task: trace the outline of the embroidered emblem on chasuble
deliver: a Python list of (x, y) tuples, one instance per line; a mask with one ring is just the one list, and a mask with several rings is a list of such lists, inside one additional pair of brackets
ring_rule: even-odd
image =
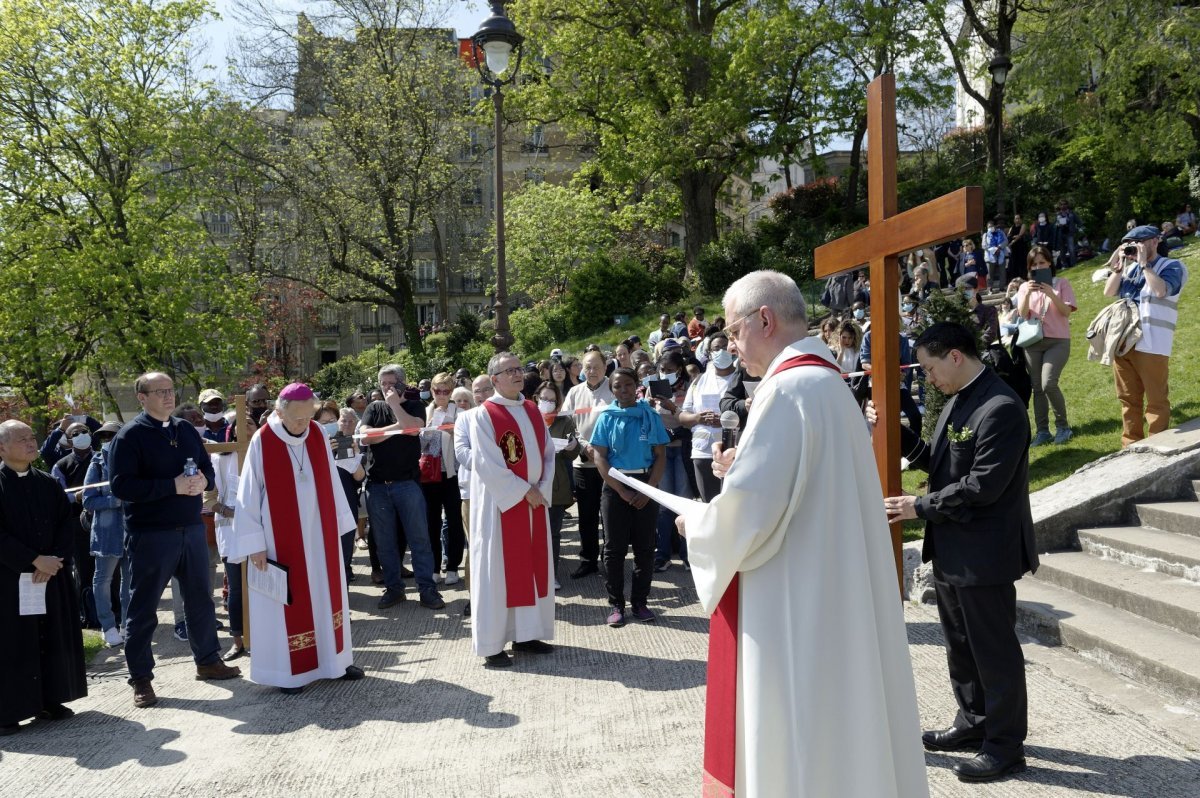
[(519, 435), (510, 430), (505, 432), (500, 439), (499, 444), (506, 463), (510, 466), (516, 465), (525, 459), (525, 449), (522, 441)]

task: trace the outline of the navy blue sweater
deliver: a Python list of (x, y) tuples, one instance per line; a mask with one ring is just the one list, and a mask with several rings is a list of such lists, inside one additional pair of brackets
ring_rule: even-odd
[(173, 417), (166, 423), (154, 419), (143, 412), (121, 429), (113, 439), (109, 455), (112, 494), (123, 501), (127, 531), (143, 531), (201, 524), (202, 496), (177, 495), (174, 481), (183, 471), (186, 460), (191, 457), (206, 477), (208, 491), (214, 488), (214, 472), (209, 455), (194, 427), (181, 419)]

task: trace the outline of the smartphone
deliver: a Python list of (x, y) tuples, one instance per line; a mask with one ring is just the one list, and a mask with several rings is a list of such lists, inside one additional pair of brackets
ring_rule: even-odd
[(339, 460), (343, 459), (347, 459), (353, 456), (353, 440), (351, 436), (344, 435), (340, 433), (331, 437), (331, 440), (336, 444), (335, 451), (335, 459)]
[(1033, 281), (1047, 285), (1052, 285), (1053, 275), (1051, 268), (1040, 268), (1032, 270), (1031, 274), (1031, 278)]
[(651, 396), (661, 398), (672, 399), (673, 395), (670, 382), (664, 379), (655, 379), (648, 382)]

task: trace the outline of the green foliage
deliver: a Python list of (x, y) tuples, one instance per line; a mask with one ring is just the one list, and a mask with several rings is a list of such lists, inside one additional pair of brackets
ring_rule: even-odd
[(467, 368), (473, 376), (486, 373), (487, 363), (496, 351), (490, 341), (482, 340), (475, 340), (461, 350), (455, 363), (455, 368)]
[(759, 268), (761, 263), (761, 254), (754, 238), (742, 232), (733, 232), (707, 245), (701, 253), (696, 270), (701, 290), (709, 294), (723, 292), (730, 284), (746, 274)]
[[(509, 316), (510, 330), (514, 338), (513, 348), (518, 356), (527, 357), (532, 353), (551, 346), (555, 340), (560, 340), (565, 334), (564, 312), (561, 304), (548, 303), (532, 308), (523, 308), (511, 312)], [(573, 289), (570, 295), (575, 294)]]
[(599, 328), (611, 322), (616, 315), (633, 314), (645, 306), (648, 297), (653, 295), (655, 288), (655, 278), (640, 264), (630, 259), (611, 261), (602, 256), (583, 265), (577, 270), (572, 287), (564, 302), (564, 317), (568, 331), (581, 331)]
[[(968, 307), (961, 293), (957, 292), (949, 294), (936, 290), (920, 305), (920, 320), (914, 331), (914, 338), (918, 337), (931, 325), (938, 322), (955, 322), (975, 332), (978, 351), (983, 352), (982, 329), (977, 325), (973, 311)], [(931, 441), (937, 420), (946, 401), (946, 395), (928, 381), (925, 387), (925, 412), (923, 419), (922, 437)]]

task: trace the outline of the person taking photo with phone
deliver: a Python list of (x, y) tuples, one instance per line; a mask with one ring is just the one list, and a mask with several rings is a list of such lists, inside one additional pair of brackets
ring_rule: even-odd
[[(1045, 246), (1037, 245), (1031, 248), (1027, 261), (1030, 279), (1022, 284), (1014, 298), (1021, 319), (1039, 319), (1042, 327), (1042, 340), (1022, 346), (1031, 382), (1036, 432), (1031, 441), (1031, 448), (1051, 443), (1065, 444), (1073, 434), (1068, 422), (1065, 397), (1059, 386), (1059, 380), (1070, 355), (1069, 316), (1078, 309), (1070, 281), (1060, 277), (1054, 277), (1051, 266), (1053, 259), (1051, 251)], [(1052, 437), (1049, 430), (1049, 409), (1052, 405), (1054, 411), (1056, 431)]]

